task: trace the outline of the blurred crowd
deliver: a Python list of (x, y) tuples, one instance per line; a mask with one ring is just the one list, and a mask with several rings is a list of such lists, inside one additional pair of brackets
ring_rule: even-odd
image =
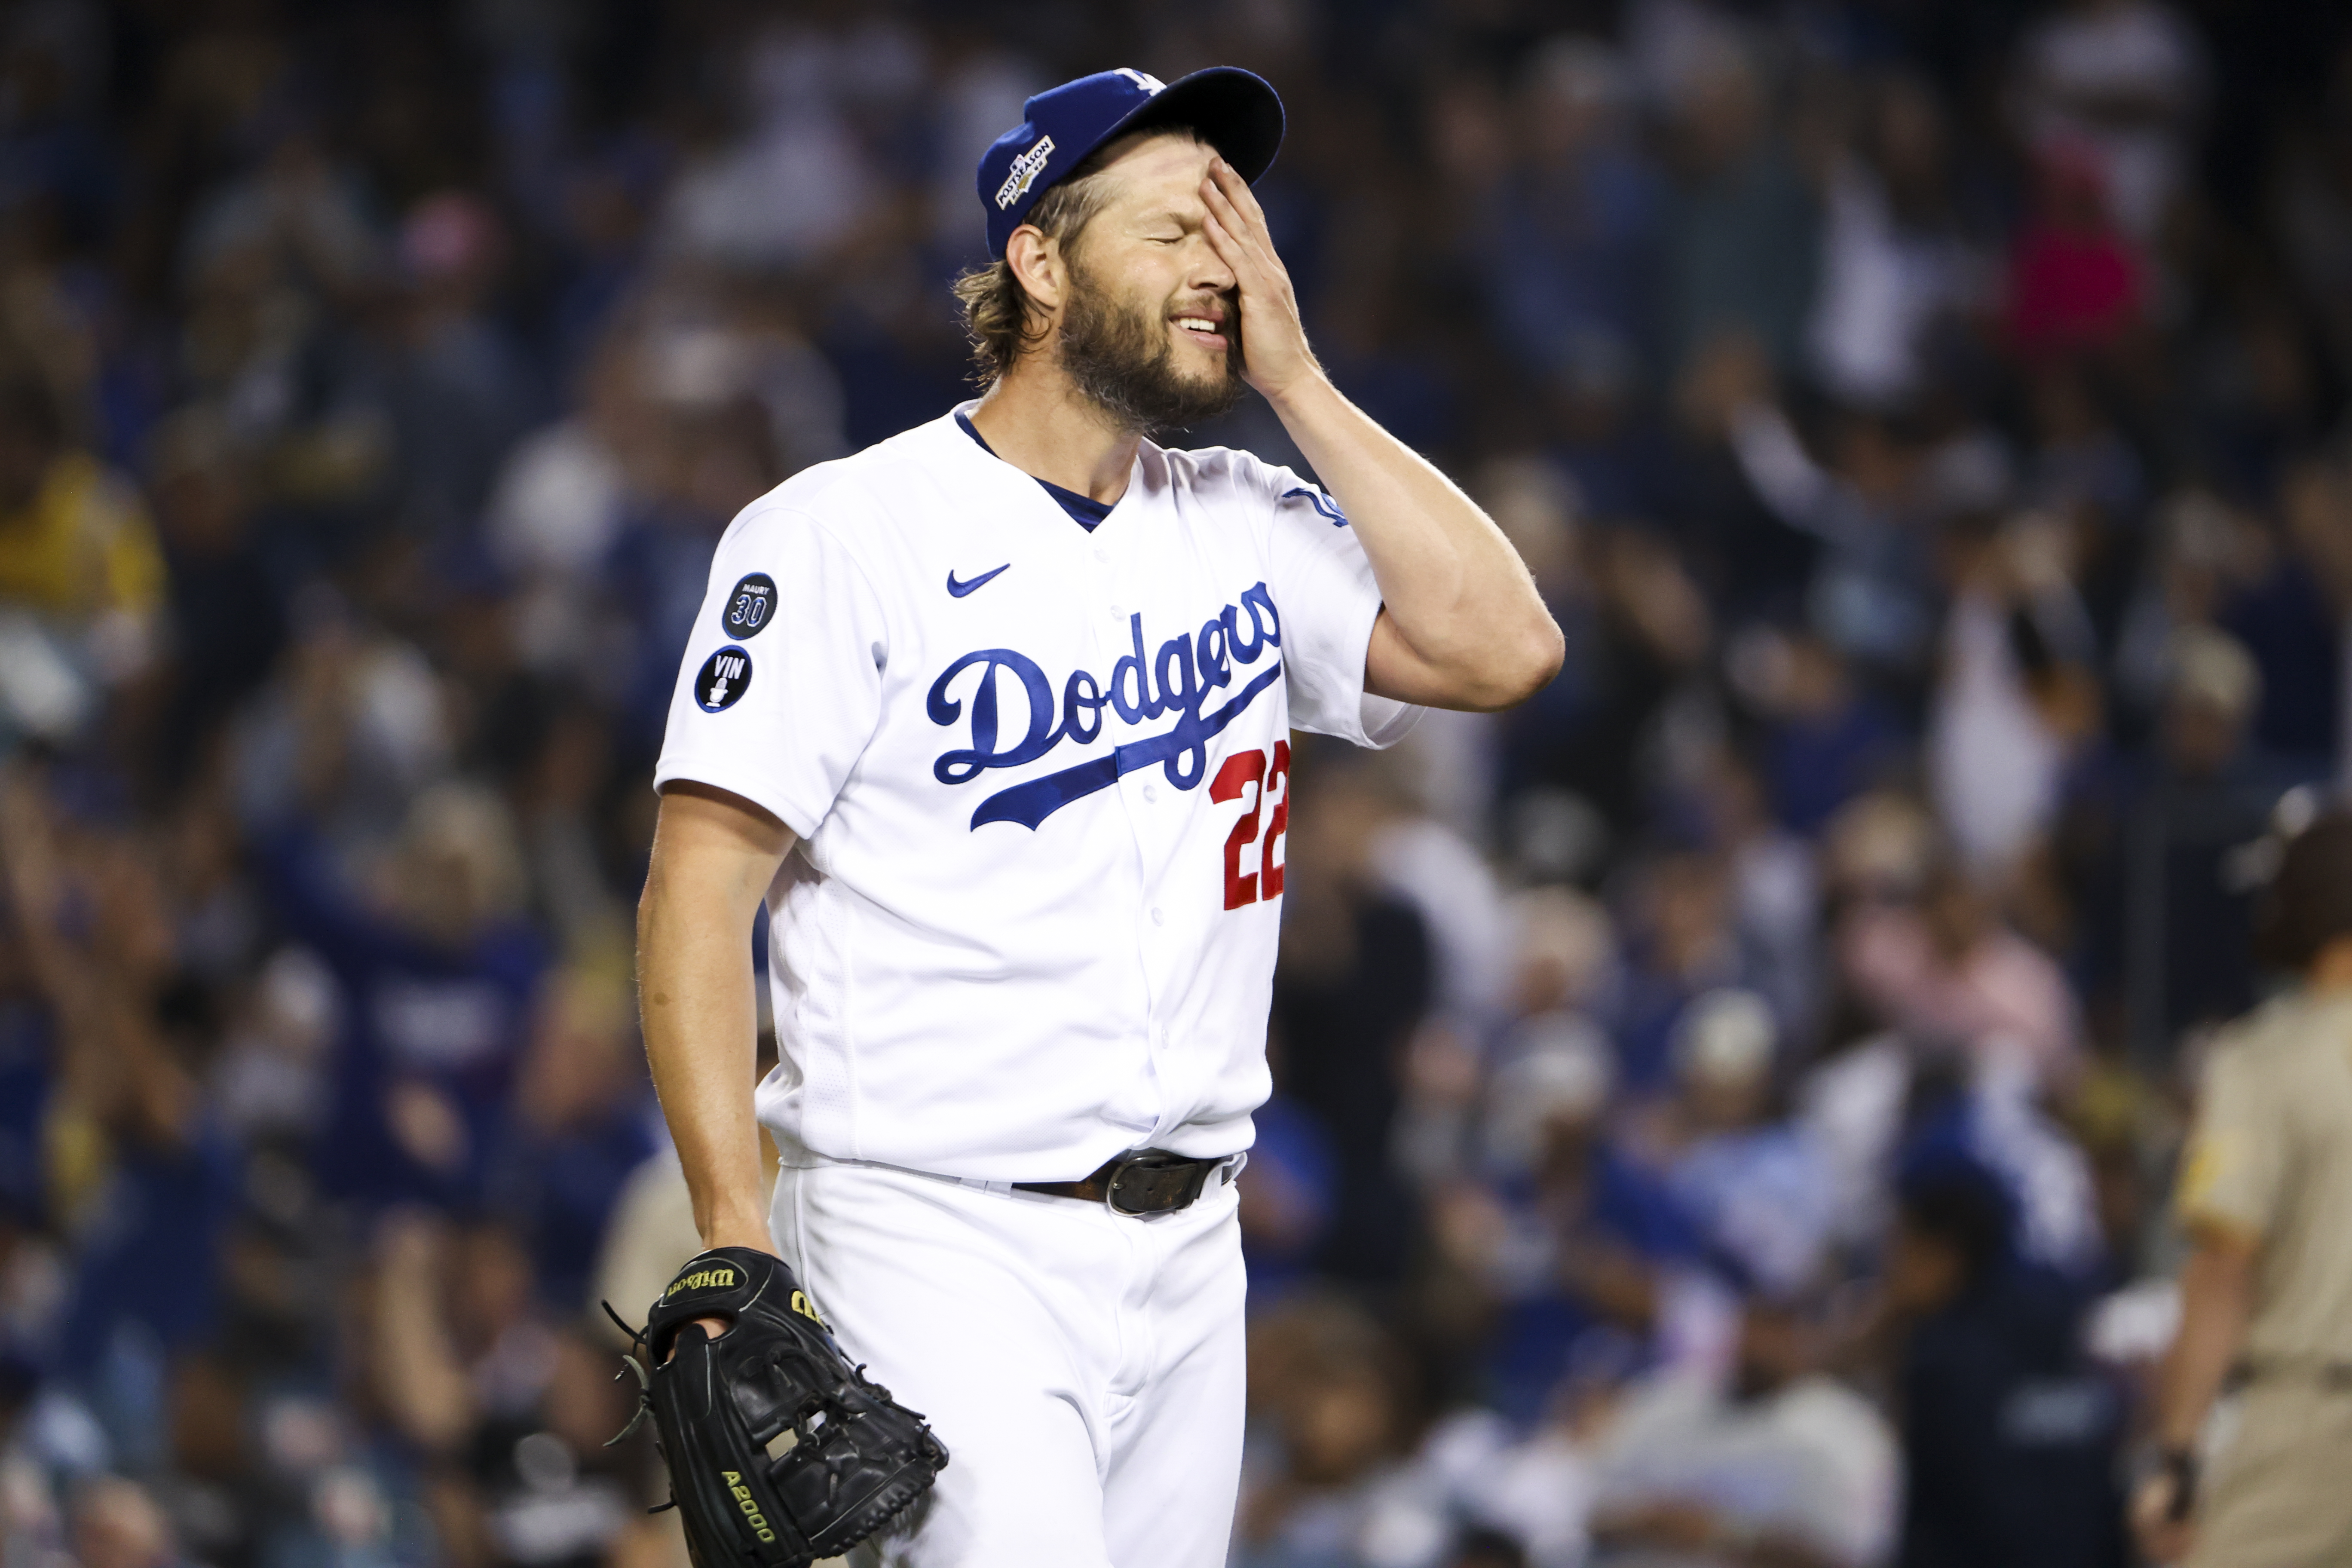
[[(656, 803), (647, 784), (686, 629), (728, 518), (785, 476), (936, 416), (972, 389), (947, 282), (983, 256), (971, 169), (1030, 91), (1090, 69), (1249, 65), (1284, 93), (1290, 139), (1260, 189), (1318, 349), (1342, 389), (1465, 483), (1517, 542), (1568, 637), (1559, 679), (1512, 714), (1433, 715), (1395, 752), (1301, 750), (1267, 1106), (1242, 1194), (1253, 1296), (1251, 1435), (1234, 1561), (1245, 1568), (2124, 1564), (2119, 1500), (2175, 1305), (2167, 1190), (2202, 1043), (2262, 989), (2245, 939), (2279, 829), (2333, 787), (2347, 737), (2345, 622), (2352, 588), (2352, 30), (2330, 6), (2120, 0), (1211, 0), (1207, 5), (698, 0), (16, 0), (0, 32), (0, 1566), (360, 1568), (683, 1563), (646, 1440), (604, 1447), (632, 1405), (597, 1299), (634, 1318), (696, 1239), (635, 1037), (630, 924)], [(1300, 460), (1260, 404), (1181, 439)]]

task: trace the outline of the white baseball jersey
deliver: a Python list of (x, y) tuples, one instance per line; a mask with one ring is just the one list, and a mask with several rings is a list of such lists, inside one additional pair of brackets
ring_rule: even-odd
[(1364, 692), (1365, 650), (1381, 601), (1367, 559), (1337, 506), (1289, 471), (1234, 450), (1170, 451), (1144, 442), (1125, 495), (1088, 532), (1032, 478), (984, 450), (950, 416), (790, 479), (737, 516), (717, 549), (709, 595), (686, 652), (656, 781), (697, 780), (758, 803), (800, 837), (772, 892), (770, 963), (780, 1062), (758, 1090), (759, 1113), (788, 1161), (865, 1160), (982, 1181), (1071, 1180), (1132, 1146), (1214, 1158), (1249, 1146), (1252, 1111), (1270, 1090), (1263, 1048), (1278, 930), (1292, 726), (1380, 746), (1404, 734), (1419, 711)]

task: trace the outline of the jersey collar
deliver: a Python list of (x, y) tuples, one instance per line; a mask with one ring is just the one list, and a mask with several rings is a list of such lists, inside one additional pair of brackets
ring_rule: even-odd
[[(1003, 459), (981, 438), (975, 427), (968, 432), (964, 426), (980, 405), (977, 398), (958, 405), (935, 424), (941, 428), (941, 443), (960, 449), (958, 463), (970, 462), (1002, 479), (1014, 479), (1028, 496), (1052, 502), (1055, 510), (1067, 518), (1070, 514), (1052, 492), (1060, 489)], [(1099, 521), (1107, 521), (1119, 514), (1146, 482), (1152, 467), (1145, 458), (1158, 450), (1148, 438), (1140, 440), (1127, 488)], [(1096, 525), (1087, 526), (1087, 532), (1097, 532)]]

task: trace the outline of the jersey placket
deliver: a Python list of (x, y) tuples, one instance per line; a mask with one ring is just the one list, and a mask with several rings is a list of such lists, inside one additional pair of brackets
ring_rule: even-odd
[[(1175, 1136), (1196, 1115), (1223, 1057), (1223, 1035), (1202, 1010), (1205, 977), (1219, 973), (1220, 952), (1240, 940), (1255, 915), (1222, 907), (1223, 854), (1231, 815), (1213, 801), (1213, 783), (1225, 757), (1271, 743), (1257, 737), (1261, 727), (1278, 731), (1285, 694), (1279, 683), (1244, 708), (1237, 721), (1206, 740), (1199, 783), (1190, 791), (1175, 791), (1156, 770), (1165, 837), (1159, 856), (1147, 861), (1146, 899), (1165, 918), (1152, 928), (1163, 966), (1153, 975), (1160, 1005), (1156, 1043), (1163, 1115), (1152, 1136), (1156, 1144)], [(1154, 584), (1191, 583), (1191, 591), (1163, 596), (1187, 611), (1155, 631), (1155, 643), (1181, 636), (1192, 645), (1203, 713), (1233, 700), (1264, 661), (1239, 667), (1225, 687), (1211, 689), (1208, 672), (1199, 668), (1201, 629), (1223, 604), (1242, 605), (1247, 585), (1268, 575), (1265, 563), (1249, 556), (1218, 517), (1189, 515), (1182, 493), (1171, 488), (1153, 538), (1158, 552), (1150, 568)], [(1280, 658), (1279, 647), (1269, 647), (1263, 656)]]
[[(1083, 557), (1097, 589), (1092, 602), (1101, 609), (1092, 617), (1099, 670), (1115, 671), (1118, 659), (1133, 652), (1133, 616), (1143, 616), (1147, 660), (1155, 651), (1156, 613), (1162, 614), (1167, 563), (1160, 531), (1174, 522), (1159, 498), (1150, 493), (1140, 462), (1120, 503), (1091, 531)], [(1132, 931), (1147, 1000), (1146, 1041), (1154, 1126), (1165, 1123), (1168, 1102), (1165, 1061), (1170, 1041), (1165, 1016), (1170, 958), (1170, 914), (1154, 886), (1156, 869), (1166, 864), (1181, 811), (1158, 765), (1124, 774), (1114, 788), (1133, 854), (1134, 896), (1122, 906), (1134, 911)], [(1130, 726), (1109, 707), (1103, 711), (1113, 743), (1149, 738), (1172, 721), (1168, 715)]]

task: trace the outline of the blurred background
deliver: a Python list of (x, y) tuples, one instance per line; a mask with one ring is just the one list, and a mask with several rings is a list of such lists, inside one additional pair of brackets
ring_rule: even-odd
[[(2120, 1481), (2176, 1311), (2166, 1193), (2200, 1042), (2256, 996), (2247, 911), (2289, 817), (2342, 769), (2352, 583), (2352, 34), (2335, 5), (2138, 0), (1272, 0), (788, 5), (728, 0), (14, 0), (0, 11), (0, 1553), (5, 1568), (356, 1568), (683, 1563), (645, 1440), (601, 1447), (628, 1412), (598, 1295), (634, 1319), (695, 1239), (635, 1037), (630, 925), (656, 801), (646, 786), (686, 628), (730, 515), (791, 473), (936, 416), (971, 389), (947, 280), (983, 257), (971, 169), (1030, 91), (1086, 70), (1250, 65), (1286, 96), (1292, 131), (1261, 192), (1319, 348), (1341, 388), (1462, 481), (1514, 536), (1569, 638), (1559, 679), (1507, 716), (1433, 715), (1399, 752), (1301, 751), (1269, 1104), (1244, 1190), (1255, 1342), (1242, 1568), (1574, 1568), (1575, 1563), (2121, 1564)], [(1192, 438), (1298, 460), (1260, 403)]]

